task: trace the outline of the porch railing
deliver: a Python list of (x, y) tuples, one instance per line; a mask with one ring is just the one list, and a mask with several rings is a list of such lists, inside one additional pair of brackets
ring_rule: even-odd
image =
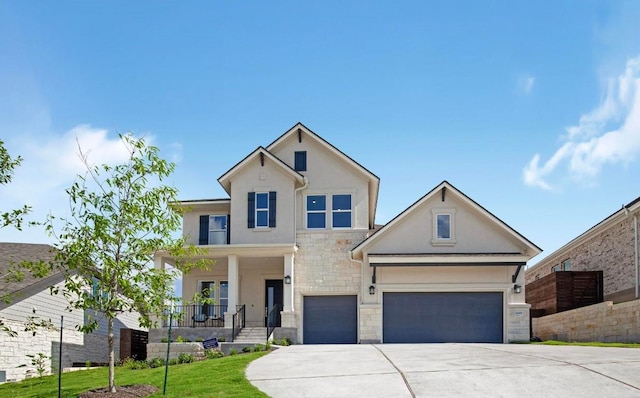
[(241, 305), (236, 307), (237, 312), (233, 315), (232, 330), (232, 342), (233, 342), (244, 326), (245, 328), (245, 305)]
[[(175, 305), (171, 327), (224, 327), (224, 314), (227, 310), (227, 305), (197, 304), (192, 304), (190, 305), (184, 305), (176, 306)], [(162, 327), (169, 327), (169, 318), (164, 318), (162, 322)]]
[(276, 327), (279, 326), (278, 323), (280, 313), (281, 309), (279, 304), (275, 304), (269, 311), (267, 315), (267, 337), (266, 335), (267, 341), (271, 335)]

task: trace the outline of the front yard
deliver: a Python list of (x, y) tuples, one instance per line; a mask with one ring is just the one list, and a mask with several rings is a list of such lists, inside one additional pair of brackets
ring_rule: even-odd
[[(250, 362), (266, 354), (266, 352), (255, 352), (246, 354), (229, 356), (217, 359), (205, 360), (187, 364), (174, 365), (169, 367), (167, 387), (167, 397), (265, 397), (267, 396), (251, 385), (245, 377), (245, 369)], [(9, 398), (37, 398), (48, 398), (57, 396), (58, 386), (57, 374), (40, 378), (35, 378), (16, 383), (7, 383), (0, 386), (0, 397)], [(103, 368), (65, 373), (62, 376), (62, 397), (76, 397), (83, 392), (108, 385), (108, 368)], [(162, 397), (162, 392), (165, 368), (161, 367), (150, 369), (132, 370), (119, 366), (116, 370), (116, 385), (148, 384), (158, 387), (159, 391), (151, 397)]]

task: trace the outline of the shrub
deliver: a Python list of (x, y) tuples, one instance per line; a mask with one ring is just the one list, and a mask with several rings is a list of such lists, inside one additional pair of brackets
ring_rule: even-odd
[(264, 351), (266, 350), (266, 346), (262, 344), (257, 344), (253, 347), (253, 351), (255, 352), (259, 352)]
[(272, 347), (272, 345), (271, 341), (267, 341), (265, 345), (265, 349), (266, 351), (270, 351)]
[(169, 342), (168, 338), (162, 338), (161, 341), (161, 343), (167, 343)]
[(199, 337), (194, 340), (197, 342), (203, 342), (203, 338)]
[(178, 357), (178, 363), (182, 364), (183, 363), (190, 363), (194, 361), (194, 357), (192, 354), (186, 353), (180, 353)]
[(154, 368), (161, 367), (165, 365), (165, 360), (162, 358), (160, 358), (156, 357), (147, 362), (149, 363), (149, 366), (150, 368)]
[(179, 343), (190, 342), (190, 340), (182, 336), (178, 336), (175, 341), (175, 342)]
[(218, 342), (225, 342), (226, 340), (226, 338), (224, 337), (217, 337)]
[(127, 358), (122, 362), (122, 366), (128, 369), (133, 370), (141, 369), (145, 369), (149, 367), (149, 364), (145, 361), (139, 361), (132, 358)]
[(287, 338), (282, 338), (284, 339), (273, 340), (273, 344), (281, 346), (287, 346), (291, 345), (291, 341)]
[(244, 348), (243, 346), (242, 352), (247, 353), (249, 353), (253, 351), (252, 347), (246, 346)]
[(178, 360), (179, 359), (173, 358), (169, 360), (169, 365), (177, 365), (179, 363)]
[(238, 353), (238, 351), (234, 348), (233, 347), (230, 351), (229, 355), (231, 356), (239, 354)]
[(215, 359), (223, 357), (225, 355), (221, 351), (212, 349), (208, 349), (204, 351), (207, 358), (208, 359)]

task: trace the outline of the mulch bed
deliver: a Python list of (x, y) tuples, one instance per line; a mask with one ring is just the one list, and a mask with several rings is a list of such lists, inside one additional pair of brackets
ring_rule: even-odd
[(146, 397), (160, 390), (156, 387), (151, 385), (135, 384), (137, 385), (116, 386), (116, 393), (110, 393), (108, 387), (105, 387), (87, 391), (78, 395), (78, 398), (123, 398)]

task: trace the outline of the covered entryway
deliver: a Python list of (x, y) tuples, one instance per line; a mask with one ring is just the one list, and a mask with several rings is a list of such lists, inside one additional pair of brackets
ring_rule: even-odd
[(305, 296), (303, 308), (303, 344), (352, 344), (357, 343), (357, 296), (353, 295), (337, 295), (335, 296)]
[(448, 342), (469, 343), (503, 343), (503, 320), (504, 308), (502, 292), (384, 292), (383, 297), (383, 343), (444, 343)]

